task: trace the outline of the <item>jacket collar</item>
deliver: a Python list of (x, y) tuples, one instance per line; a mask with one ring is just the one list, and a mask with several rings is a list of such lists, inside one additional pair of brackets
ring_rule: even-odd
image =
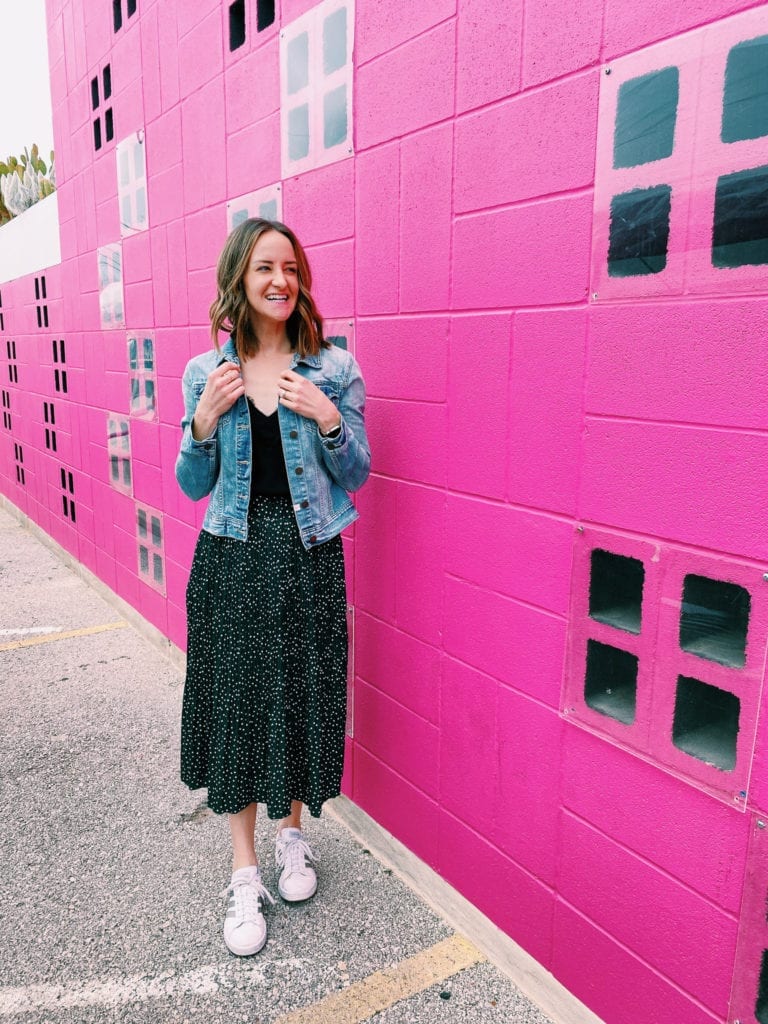
[[(240, 362), (233, 337), (230, 335), (226, 342), (222, 347), (220, 351), (220, 355), (217, 366), (227, 361), (240, 366)], [(305, 364), (314, 368), (321, 368), (322, 362), (320, 353), (315, 355), (309, 354), (302, 357), (294, 353), (291, 365), (291, 367), (301, 364)]]

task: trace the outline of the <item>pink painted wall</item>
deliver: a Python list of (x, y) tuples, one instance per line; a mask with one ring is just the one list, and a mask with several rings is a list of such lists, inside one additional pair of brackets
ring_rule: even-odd
[[(115, 32), (112, 0), (47, 0), (62, 244), (62, 265), (0, 285), (0, 488), (3, 494), (180, 646), (185, 642), (184, 589), (202, 510), (179, 494), (173, 475), (181, 412), (179, 377), (189, 356), (207, 347), (206, 313), (230, 201), (264, 189), (309, 247), (321, 310), (354, 348), (367, 379), (374, 474), (358, 498), (361, 518), (345, 539), (355, 626), (354, 733), (349, 740), (345, 792), (522, 945), (609, 1024), (693, 1024), (768, 1021), (761, 999), (768, 861), (762, 815), (768, 815), (768, 718), (763, 687), (768, 611), (766, 344), (768, 277), (765, 264), (714, 270), (709, 249), (717, 177), (768, 164), (766, 134), (725, 147), (718, 137), (724, 63), (731, 46), (768, 34), (768, 7), (730, 0), (680, 4), (537, 0), (501, 5), (475, 0), (432, 0), (405, 8), (391, 0), (355, 0), (353, 62), (334, 72), (334, 88), (347, 88), (348, 134), (332, 154), (314, 135), (295, 172), (287, 161), (280, 127), (296, 97), (281, 76), (281, 48), (319, 17), (311, 0), (278, 0), (273, 22), (258, 29), (267, 5), (244, 0), (245, 42), (230, 50), (229, 3), (140, 1)], [(644, 167), (611, 166), (617, 101), (623, 82), (669, 65), (681, 69), (673, 153)], [(650, 276), (611, 276), (606, 263), (614, 195), (667, 183), (673, 188), (667, 265)], [(679, 631), (688, 576), (735, 587), (750, 602), (738, 665), (686, 649)], [(643, 570), (636, 629), (600, 614), (595, 549)], [(133, 367), (138, 386), (155, 377), (155, 407), (132, 406), (128, 338), (151, 339), (154, 365)], [(115, 146), (133, 138), (144, 148), (148, 217), (140, 223), (140, 172), (118, 183)], [(594, 677), (589, 657), (607, 648), (635, 668), (634, 683)], [(694, 680), (692, 728), (679, 727), (682, 678)], [(100, 296), (98, 252), (105, 250), (110, 288)], [(709, 729), (714, 758), (696, 745)]]

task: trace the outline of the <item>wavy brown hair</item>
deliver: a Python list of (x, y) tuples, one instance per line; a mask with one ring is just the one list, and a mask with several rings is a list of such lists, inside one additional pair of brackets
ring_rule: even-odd
[(330, 347), (323, 335), (323, 321), (311, 294), (312, 277), (305, 251), (294, 234), (284, 223), (251, 217), (239, 225), (228, 236), (217, 263), (217, 298), (210, 306), (211, 333), (215, 350), (219, 351), (219, 331), (226, 330), (232, 334), (239, 358), (245, 360), (259, 348), (259, 340), (251, 324), (250, 309), (243, 283), (253, 248), (261, 236), (270, 231), (279, 232), (289, 240), (293, 248), (297, 265), (298, 293), (296, 306), (285, 326), (292, 348), (302, 356), (317, 354), (321, 348)]

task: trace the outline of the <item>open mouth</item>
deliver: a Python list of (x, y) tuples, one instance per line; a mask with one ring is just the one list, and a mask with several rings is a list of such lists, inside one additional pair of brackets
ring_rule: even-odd
[(288, 302), (290, 298), (286, 295), (270, 294), (266, 296), (267, 301), (272, 302), (280, 303), (281, 302)]

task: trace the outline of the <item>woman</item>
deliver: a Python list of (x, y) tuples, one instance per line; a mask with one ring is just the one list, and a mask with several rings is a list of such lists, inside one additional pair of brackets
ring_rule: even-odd
[[(255, 954), (267, 941), (262, 900), (273, 901), (262, 880), (254, 839), (257, 803), (266, 803), (268, 817), (280, 819), (275, 851), (281, 896), (288, 901), (305, 900), (316, 893), (315, 857), (300, 829), (303, 804), (317, 817), (325, 800), (339, 794), (344, 752), (347, 656), (346, 605), (341, 531), (358, 516), (347, 494), (363, 485), (369, 473), (370, 454), (364, 426), (365, 386), (354, 358), (323, 340), (322, 320), (311, 295), (311, 275), (306, 256), (295, 235), (281, 223), (250, 218), (229, 234), (217, 266), (218, 297), (209, 310), (214, 349), (190, 360), (182, 380), (185, 408), (176, 474), (181, 489), (194, 501), (210, 494), (187, 589), (188, 651), (182, 718), (181, 778), (190, 788), (207, 787), (209, 808), (228, 815), (234, 857), (223, 939), (235, 955)], [(232, 332), (220, 350), (218, 332)]]

